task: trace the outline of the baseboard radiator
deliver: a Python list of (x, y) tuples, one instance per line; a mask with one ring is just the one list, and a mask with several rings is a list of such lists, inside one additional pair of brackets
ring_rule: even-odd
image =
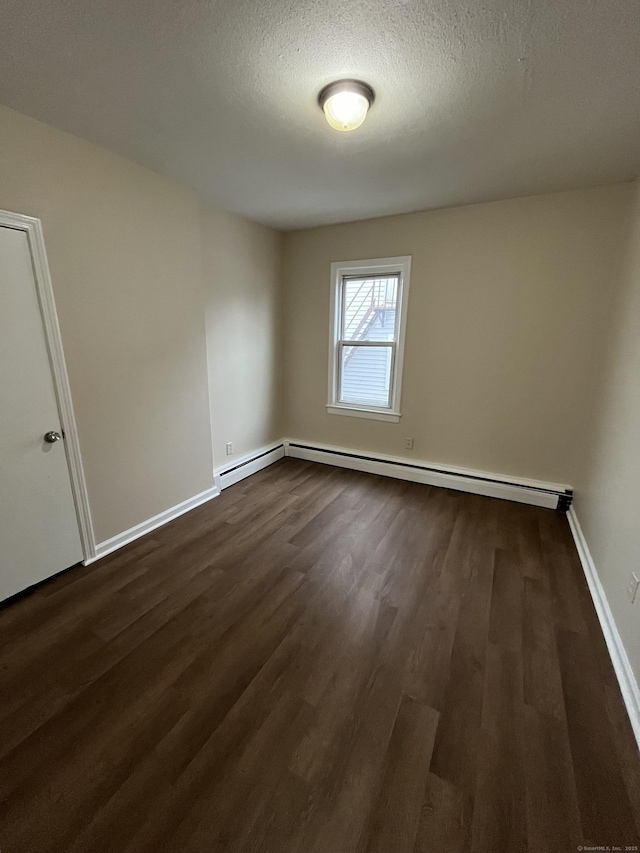
[(291, 439), (285, 441), (285, 455), (292, 457), (429, 485), (519, 502), (532, 505), (565, 511), (570, 508), (574, 491), (568, 486), (515, 478), (508, 478), (477, 471), (462, 469), (449, 469), (420, 462), (412, 462), (405, 459), (384, 457), (346, 449), (329, 447)]
[(222, 466), (214, 471), (214, 481), (220, 490), (224, 489), (267, 467), (285, 456), (285, 449), (284, 442), (280, 441), (235, 460), (227, 466)]

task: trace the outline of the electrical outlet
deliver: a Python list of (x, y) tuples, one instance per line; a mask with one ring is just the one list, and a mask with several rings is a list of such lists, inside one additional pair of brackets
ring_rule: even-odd
[(226, 445), (226, 454), (228, 455), (232, 455), (233, 451), (233, 446), (232, 442), (227, 442)]
[(627, 594), (632, 604), (634, 604), (638, 595), (638, 591), (640, 587), (640, 578), (637, 572), (632, 572), (630, 580), (627, 589)]
[(405, 438), (405, 449), (409, 450), (413, 450), (414, 444), (414, 440), (412, 437), (409, 437)]

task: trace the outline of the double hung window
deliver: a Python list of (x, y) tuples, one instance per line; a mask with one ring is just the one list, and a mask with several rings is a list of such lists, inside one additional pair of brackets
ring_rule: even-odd
[(410, 257), (394, 258), (332, 264), (332, 293), (328, 411), (333, 414), (344, 414), (399, 422), (406, 307), (409, 281)]

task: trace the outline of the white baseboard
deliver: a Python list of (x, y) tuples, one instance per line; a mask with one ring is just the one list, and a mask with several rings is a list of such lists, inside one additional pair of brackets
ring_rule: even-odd
[(640, 749), (640, 690), (619, 633), (604, 590), (582, 529), (573, 506), (570, 506), (567, 516), (577, 550), (616, 675), (639, 749)]
[(548, 508), (556, 509), (560, 500), (571, 500), (571, 488), (565, 485), (511, 477), (456, 467), (447, 468), (427, 462), (410, 460), (400, 457), (385, 457), (380, 454), (330, 446), (292, 439), (284, 439), (285, 451), (287, 456), (430, 485)]
[(95, 555), (83, 561), (83, 565), (88, 565), (146, 534), (220, 494), (221, 490), (268, 466), (285, 455), (283, 442), (279, 441), (248, 454), (214, 471), (214, 486), (207, 490), (97, 545), (95, 549)]
[(265, 468), (284, 457), (286, 451), (282, 440), (256, 450), (227, 464), (214, 470), (214, 481), (220, 490), (224, 489)]
[(166, 524), (179, 516), (219, 495), (219, 490), (215, 486), (194, 496), (135, 526), (97, 545), (95, 557), (83, 561), (83, 565), (88, 565), (161, 526)]

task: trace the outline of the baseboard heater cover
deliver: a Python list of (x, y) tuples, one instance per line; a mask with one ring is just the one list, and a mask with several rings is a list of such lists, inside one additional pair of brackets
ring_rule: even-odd
[(539, 485), (527, 482), (489, 476), (481, 472), (464, 472), (434, 467), (416, 462), (407, 462), (396, 459), (386, 459), (349, 450), (322, 447), (288, 440), (284, 445), (289, 456), (392, 477), (477, 494), (500, 498), (562, 511), (568, 511), (573, 498), (573, 489), (543, 484)]
[(214, 472), (214, 478), (220, 489), (226, 488), (267, 467), (285, 456), (285, 449), (284, 442), (280, 441), (271, 446), (259, 450), (233, 462), (229, 466), (221, 467)]

